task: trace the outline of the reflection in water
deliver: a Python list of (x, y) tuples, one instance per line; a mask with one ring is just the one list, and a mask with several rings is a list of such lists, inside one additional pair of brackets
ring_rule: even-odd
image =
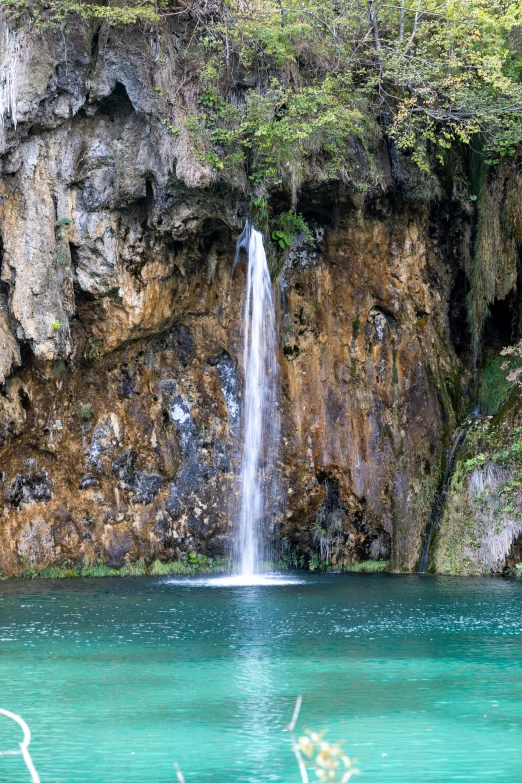
[(237, 654), (234, 661), (232, 686), (238, 695), (237, 710), (237, 718), (240, 728), (240, 740), (236, 745), (234, 764), (247, 777), (241, 778), (252, 782), (259, 780), (260, 772), (264, 780), (278, 780), (272, 761), (271, 748), (265, 743), (258, 743), (257, 738), (268, 736), (278, 728), (278, 722), (273, 697), (277, 687), (273, 680), (274, 670), (264, 648), (263, 618), (258, 613), (259, 597), (258, 591), (241, 591), (237, 597), (243, 638), (238, 639)]

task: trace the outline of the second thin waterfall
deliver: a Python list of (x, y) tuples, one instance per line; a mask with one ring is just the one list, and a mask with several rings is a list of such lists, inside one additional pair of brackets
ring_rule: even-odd
[(242, 424), (241, 465), (239, 477), (239, 505), (237, 517), (237, 558), (241, 575), (247, 578), (258, 572), (260, 563), (267, 555), (266, 535), (267, 521), (272, 519), (276, 509), (278, 485), (277, 470), (280, 431), (278, 401), (278, 376), (276, 323), (273, 290), (261, 233), (254, 229), (248, 223), (238, 240), (237, 250), (245, 249), (248, 261), (244, 315), (243, 359), (244, 381), (244, 395)]

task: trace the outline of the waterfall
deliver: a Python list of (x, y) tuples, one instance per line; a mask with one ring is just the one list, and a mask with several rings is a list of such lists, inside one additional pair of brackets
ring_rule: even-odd
[(277, 463), (279, 444), (278, 376), (276, 323), (273, 291), (261, 233), (254, 229), (248, 223), (238, 240), (236, 260), (241, 248), (247, 252), (248, 261), (244, 315), (243, 357), (244, 389), (241, 435), (241, 463), (239, 477), (239, 505), (237, 515), (237, 559), (241, 576), (247, 578), (258, 572), (260, 561), (268, 554), (264, 532), (268, 520), (272, 519), (276, 508), (278, 486), (277, 475)]

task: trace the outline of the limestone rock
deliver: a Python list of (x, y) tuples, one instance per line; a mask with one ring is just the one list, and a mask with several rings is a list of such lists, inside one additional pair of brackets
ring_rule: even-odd
[(13, 369), (20, 365), (21, 361), (19, 345), (15, 337), (12, 333), (9, 323), (7, 297), (0, 295), (0, 384), (3, 384)]
[[(249, 209), (244, 189), (225, 183), (195, 155), (181, 120), (179, 135), (171, 134), (163, 121), (179, 110), (153, 88), (145, 39), (138, 30), (100, 29), (97, 40), (87, 23), (73, 32), (66, 51), (62, 37), (50, 32), (30, 40), (19, 31), (17, 109), (4, 115), (5, 149), (0, 155), (0, 496), (0, 570), (17, 573), (20, 553), (37, 567), (64, 561), (124, 563), (134, 559), (172, 558), (193, 550), (223, 557), (231, 550), (242, 399), (242, 324), (246, 268), (241, 260), (234, 268), (235, 241)], [(390, 190), (369, 198), (338, 183), (304, 182), (298, 207), (313, 227), (313, 243), (298, 235), (286, 256), (276, 259), (282, 270), (276, 285), (280, 351), (282, 443), (280, 469), (282, 481), (277, 518), (262, 521), (268, 537), (296, 561), (325, 546), (335, 563), (390, 556), (394, 570), (415, 569), (441, 464), (442, 440), (460, 413), (461, 377), (467, 378), (453, 348), (448, 307), (457, 270), (446, 229), (428, 209), (396, 190), (389, 172), (383, 179)], [(406, 183), (408, 175), (384, 149), (385, 165)], [(269, 193), (275, 210), (289, 210), (288, 193)], [(172, 59), (157, 78), (173, 82)], [(512, 285), (512, 275), (501, 289), (504, 295)]]
[(25, 431), (27, 421), (27, 417), (25, 407), (29, 401), (28, 391), (22, 381), (16, 378), (9, 378), (5, 384), (3, 391), (0, 391), (0, 448), (9, 440), (14, 437), (19, 436)]

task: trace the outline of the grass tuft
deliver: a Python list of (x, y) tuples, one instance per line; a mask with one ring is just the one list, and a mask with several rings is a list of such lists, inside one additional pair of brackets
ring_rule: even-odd
[[(127, 563), (118, 568), (110, 566), (100, 561), (87, 565), (74, 567), (68, 562), (61, 565), (48, 566), (42, 569), (27, 567), (14, 578), (33, 579), (45, 578), (49, 579), (84, 578), (139, 576), (162, 576), (179, 575), (188, 576), (198, 574), (215, 574), (224, 573), (229, 570), (230, 562), (227, 558), (209, 558), (202, 555), (198, 555), (176, 561), (164, 562), (157, 559), (147, 566), (144, 557), (133, 563)], [(369, 560), (358, 563), (343, 565), (341, 570), (348, 572), (356, 572), (374, 573), (390, 571), (390, 560)], [(276, 565), (268, 561), (261, 564), (260, 571), (269, 572), (276, 568), (280, 570), (288, 570), (288, 564), (280, 562)], [(325, 570), (332, 570), (329, 566)]]
[(150, 567), (150, 574), (155, 576), (178, 575), (187, 575), (195, 572), (192, 568), (182, 561), (163, 562), (159, 560), (155, 560)]
[(140, 558), (139, 560), (133, 563), (127, 563), (119, 569), (119, 576), (143, 576), (148, 574), (149, 572), (144, 558)]
[(120, 570), (109, 566), (101, 562), (97, 562), (92, 564), (81, 567), (77, 570), (77, 576), (82, 577), (112, 577), (120, 575)]
[(48, 566), (42, 570), (34, 572), (30, 578), (47, 578), (54, 579), (73, 578), (77, 576), (77, 571), (73, 568), (66, 566)]
[(344, 565), (342, 570), (346, 572), (356, 572), (373, 573), (388, 572), (390, 569), (390, 560), (368, 560), (362, 562)]

